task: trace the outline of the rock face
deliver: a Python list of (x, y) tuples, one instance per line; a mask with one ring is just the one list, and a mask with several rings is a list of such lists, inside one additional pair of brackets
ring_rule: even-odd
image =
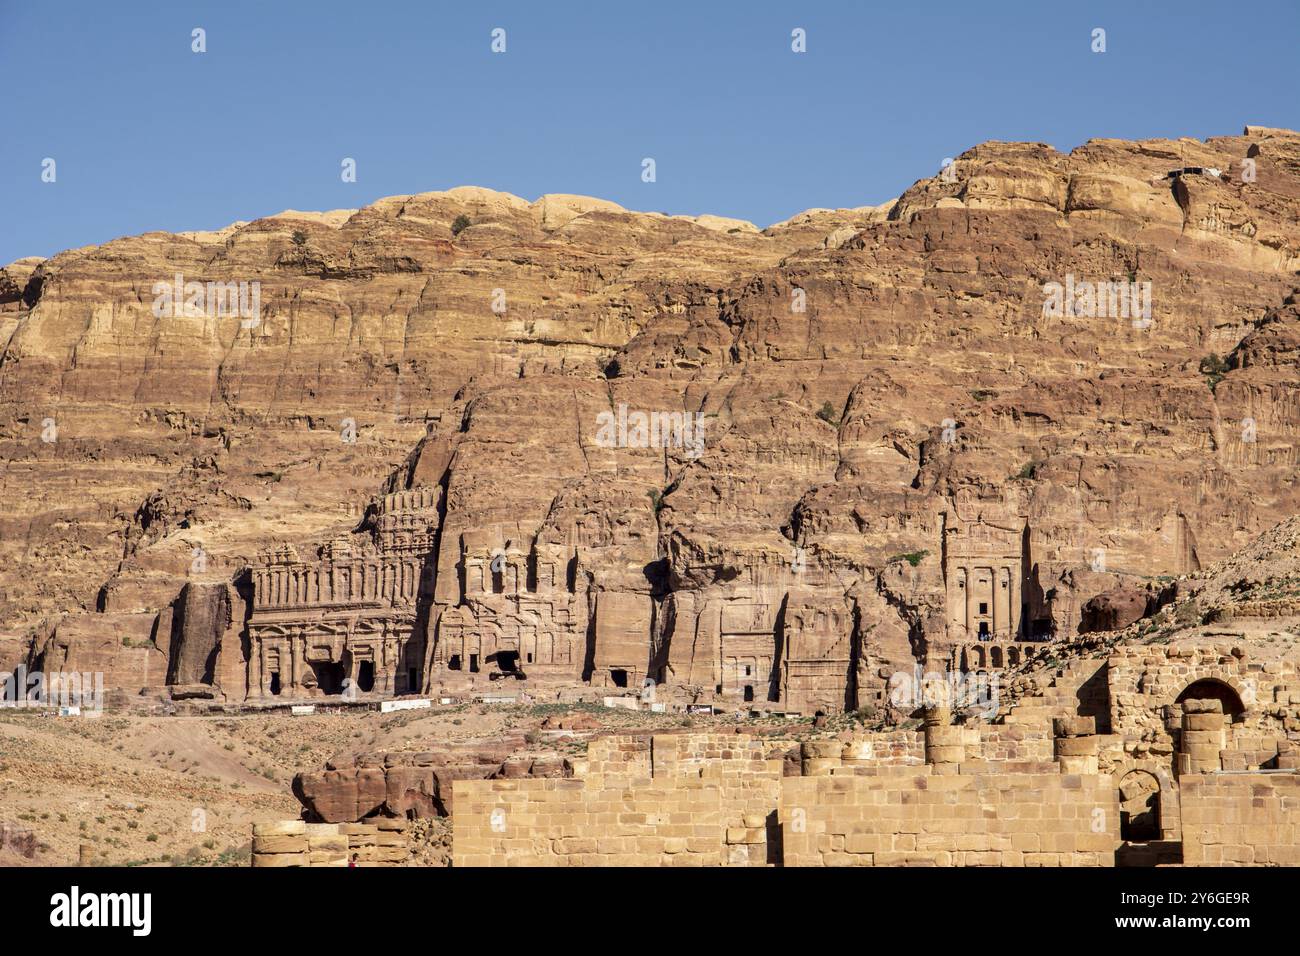
[(162, 681), (218, 687), (227, 700), (482, 690), (567, 682), (636, 690), (648, 679), (696, 699), (767, 702), (806, 712), (878, 703), (889, 674), (903, 667), (1001, 667), (1092, 624), (1089, 600), (1147, 577), (1194, 573), (1296, 510), (1300, 235), (1300, 134), (1250, 126), (1242, 136), (1196, 141), (1091, 141), (1065, 156), (1042, 144), (987, 143), (962, 154), (947, 174), (921, 180), (885, 209), (813, 210), (765, 230), (723, 220), (637, 213), (578, 196), (519, 197), (473, 188), (384, 199), (362, 210), (282, 214), (208, 233), (144, 234), (0, 271), (0, 590), (0, 637), (40, 634), (28, 659), (101, 669), (129, 693)]
[(374, 816), (422, 818), (451, 814), (453, 780), (572, 776), (572, 767), (557, 753), (532, 754), (515, 752), (527, 749), (522, 738), (499, 738), (492, 741), (478, 741), (457, 745), (448, 745), (429, 752), (363, 754), (344, 765), (328, 764), (322, 771), (301, 773), (294, 777), (293, 793), (302, 802), (306, 819), (328, 823), (351, 822)]
[(94, 615), (73, 615), (66, 618), (48, 635), (34, 637), (26, 661), (29, 670), (48, 673), (90, 675), (101, 674), (105, 691), (129, 689), (132, 694), (145, 687), (161, 687), (165, 684), (168, 664), (167, 655), (155, 642), (156, 614), (105, 613)]
[(1080, 633), (1121, 630), (1145, 616), (1153, 602), (1150, 593), (1136, 588), (1118, 587), (1102, 593), (1088, 600), (1082, 607)]
[(230, 589), (223, 585), (191, 582), (186, 585), (179, 596), (172, 620), (173, 626), (167, 684), (216, 684), (218, 657), (222, 649), (222, 638), (231, 626)]

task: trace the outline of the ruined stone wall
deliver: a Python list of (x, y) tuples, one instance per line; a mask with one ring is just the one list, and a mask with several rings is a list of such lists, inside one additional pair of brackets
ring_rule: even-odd
[(455, 781), (456, 806), (452, 816), (454, 862), (462, 866), (764, 865), (774, 861), (774, 814), (782, 778), (781, 760), (765, 758), (772, 744), (743, 735), (673, 734), (648, 738), (611, 737), (593, 741), (593, 751), (583, 766), (584, 776), (572, 779)]
[(583, 769), (583, 775), (596, 774), (623, 774), (631, 776), (651, 776), (651, 742), (649, 736), (612, 735), (593, 739), (589, 743), (585, 761), (579, 761), (579, 769)]
[[(650, 738), (653, 776), (660, 777), (705, 772), (721, 763), (732, 774), (740, 774), (746, 769), (757, 772), (763, 769), (757, 765), (771, 758), (780, 751), (789, 747), (789, 741), (769, 741), (762, 738), (732, 733), (690, 733), (686, 734), (657, 734)], [(747, 761), (754, 765), (746, 768), (742, 765)]]
[(704, 766), (692, 775), (623, 776), (607, 773), (576, 779), (457, 781), (453, 831), (454, 861), (460, 866), (737, 865), (1040, 865), (1107, 866), (1120, 845), (1118, 794), (1110, 775), (1062, 774), (1057, 763), (1017, 764), (1017, 772), (990, 772), (985, 764), (971, 763), (974, 773), (946, 773), (929, 766), (838, 767), (815, 776), (781, 777), (778, 762), (742, 759)]
[(925, 749), (922, 734), (915, 731), (895, 731), (888, 733), (861, 735), (845, 742), (837, 738), (805, 741), (801, 746), (801, 772), (803, 776), (826, 775), (838, 772), (851, 772), (858, 766), (914, 766), (924, 763)]
[(1182, 691), (1198, 681), (1214, 681), (1230, 687), (1241, 700), (1247, 711), (1276, 704), (1289, 707), (1293, 696), (1300, 703), (1300, 681), (1292, 663), (1285, 661), (1252, 662), (1244, 646), (1225, 643), (1213, 645), (1115, 647), (1107, 668), (1109, 695), (1115, 709), (1116, 731), (1150, 728), (1159, 720), (1159, 707), (1175, 700)]
[(574, 762), (576, 771), (582, 776), (591, 777), (604, 774), (661, 777), (699, 773), (723, 763), (732, 772), (740, 772), (743, 761), (763, 761), (778, 758), (793, 745), (790, 740), (768, 739), (733, 733), (667, 733), (663, 734), (614, 734), (592, 739), (589, 743), (586, 758)]
[(673, 734), (654, 736), (651, 741), (652, 767), (655, 780), (693, 780), (697, 776), (708, 785), (719, 785), (722, 817), (721, 852), (727, 866), (759, 866), (779, 861), (775, 813), (783, 778), (783, 757), (791, 742), (734, 734)]
[(1116, 834), (1119, 809), (1115, 787), (1109, 775), (1064, 775), (1050, 761), (1034, 772), (935, 773), (935, 767), (882, 768), (828, 776), (789, 778), (782, 782), (779, 815), (785, 866), (939, 865), (944, 866), (1110, 866), (1120, 842)]
[(1212, 725), (1223, 732), (1215, 738), (1217, 755), (1204, 751), (1216, 770), (1254, 770), (1266, 765), (1285, 769), (1292, 758), (1286, 755), (1300, 738), (1300, 680), (1291, 661), (1252, 662), (1243, 646), (1224, 643), (1215, 645), (1119, 647), (1109, 659), (1105, 671), (1112, 707), (1112, 729), (1123, 736), (1124, 755), (1132, 758), (1167, 757), (1186, 748), (1183, 722), (1192, 701), (1177, 702), (1178, 696), (1196, 684), (1220, 689), (1226, 700), (1239, 706), (1239, 711), (1227, 718), (1197, 715), (1195, 720), (1210, 723), (1194, 729), (1199, 733)]
[(724, 861), (723, 785), (720, 780), (631, 777), (621, 785), (605, 787), (584, 779), (525, 781), (458, 781), (455, 786), (457, 806), (453, 818), (453, 857), (455, 866), (572, 866), (721, 865)]
[(1267, 734), (1245, 730), (1230, 734), (1225, 748), (1220, 751), (1220, 768), (1226, 771), (1238, 771), (1257, 770), (1264, 766), (1270, 769), (1294, 769), (1299, 766), (1300, 750), (1291, 740)]
[(1181, 800), (1184, 863), (1188, 865), (1300, 865), (1300, 774), (1293, 772), (1184, 774), (1179, 780)]
[(1052, 740), (1014, 726), (989, 735), (996, 746), (1048, 748), (1046, 760), (982, 761), (980, 728), (953, 728), (976, 758), (939, 767), (922, 764), (926, 748), (916, 731), (804, 742), (800, 777), (783, 776), (781, 757), (793, 742), (731, 734), (670, 734), (645, 737), (614, 736), (597, 739), (574, 780), (456, 780), (453, 849), (456, 865), (881, 865), (907, 863), (946, 865), (1112, 865), (1120, 843), (1118, 791), (1110, 774), (1063, 773), (1064, 765), (1051, 759)]
[(1053, 756), (1053, 737), (1047, 731), (1045, 726), (1006, 725), (991, 724), (977, 727), (979, 740), (977, 751), (985, 761), (1042, 761), (1051, 760)]
[[(574, 761), (575, 777), (455, 779), (452, 851), (457, 866), (886, 866), (1103, 866), (1185, 862), (1189, 864), (1300, 865), (1300, 772), (1187, 772), (1173, 777), (1165, 759), (1135, 760), (1123, 754), (1115, 735), (1097, 735), (1092, 717), (1054, 717), (1045, 734), (1029, 723), (966, 727), (951, 724), (938, 712), (928, 716), (924, 734), (913, 731), (796, 741), (738, 734), (613, 735), (592, 740), (587, 760)], [(312, 853), (310, 840), (281, 848), (274, 842), (294, 831), (255, 845), (257, 853)], [(284, 857), (257, 865), (298, 865)], [(798, 767), (788, 760), (797, 745)], [(1041, 760), (1025, 755), (1044, 749)], [(1009, 751), (1021, 759), (998, 759)]]
[(302, 821), (286, 821), (254, 825), (251, 862), (254, 867), (290, 867), (347, 866), (354, 853), (360, 866), (394, 866), (405, 862), (409, 855), (406, 823), (403, 819), (383, 818), (370, 823), (306, 823)]

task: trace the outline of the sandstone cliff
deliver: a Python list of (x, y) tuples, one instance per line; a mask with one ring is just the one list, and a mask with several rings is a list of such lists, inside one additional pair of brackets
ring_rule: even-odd
[[(449, 686), (470, 675), (457, 647), (533, 654), (571, 679), (633, 688), (644, 678), (702, 693), (812, 707), (855, 707), (878, 693), (883, 675), (914, 660), (949, 661), (980, 634), (1009, 643), (1073, 635), (1097, 594), (1197, 571), (1296, 511), (1300, 234), (1300, 134), (1251, 126), (1242, 135), (1206, 140), (1092, 141), (1065, 155), (1041, 144), (986, 143), (961, 155), (949, 174), (920, 180), (889, 207), (812, 211), (762, 231), (730, 221), (636, 213), (586, 197), (520, 198), (475, 187), (385, 199), (361, 210), (281, 214), (207, 233), (143, 234), (0, 270), (0, 630), (8, 641), (37, 634), (28, 657), (106, 671), (129, 694), (160, 683), (213, 685), (238, 701), (269, 687), (254, 635), (282, 626), (277, 604), (259, 619), (251, 569), (268, 546), (291, 547), (265, 567), (316, 575), (303, 619), (319, 619), (321, 545), (351, 541), (339, 554), (413, 554), (420, 580), (410, 590), (350, 593), (341, 647), (355, 645), (357, 621), (406, 631), (394, 660), (375, 660), (388, 692)], [(259, 313), (158, 314), (156, 286), (181, 281), (259, 284)], [(702, 441), (602, 441), (601, 424), (633, 413), (688, 413)], [(417, 536), (428, 535), (427, 557), (374, 498), (427, 490)], [(1130, 315), (1114, 289), (1146, 289), (1150, 310)], [(1055, 310), (1049, 287), (1090, 290)], [(317, 667), (302, 686), (318, 691), (328, 676)], [(957, 597), (988, 585), (991, 602)]]

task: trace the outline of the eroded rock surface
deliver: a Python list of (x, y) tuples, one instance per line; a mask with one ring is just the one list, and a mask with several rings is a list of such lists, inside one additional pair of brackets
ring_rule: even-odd
[(524, 739), (505, 736), (495, 739), (440, 746), (432, 751), (404, 753), (400, 752), (360, 754), (338, 763), (330, 762), (320, 771), (299, 773), (293, 780), (293, 793), (303, 805), (305, 818), (325, 822), (351, 822), (374, 816), (425, 818), (450, 815), (452, 808), (452, 784), (454, 780), (572, 776), (573, 768), (565, 758), (553, 752), (531, 753)]
[[(951, 175), (922, 179), (886, 208), (814, 210), (762, 231), (731, 221), (637, 213), (584, 197), (521, 198), (477, 188), (387, 198), (361, 210), (281, 214), (207, 233), (153, 233), (10, 265), (0, 272), (0, 636), (36, 665), (102, 670), (120, 690), (207, 683), (229, 701), (360, 693), (482, 693), (578, 683), (635, 691), (648, 679), (693, 699), (768, 702), (803, 711), (860, 707), (879, 698), (888, 673), (913, 666), (1008, 665), (1081, 628), (1097, 595), (1196, 572), (1297, 510), (1300, 134), (1249, 126), (1242, 135), (1205, 140), (1091, 141), (1067, 155), (1041, 144), (987, 143), (962, 154)], [(157, 285), (182, 282), (259, 282), (259, 314), (156, 315)], [(1052, 309), (1050, 286), (1081, 290), (1069, 309)], [(1119, 288), (1150, 311), (1114, 312)], [(1111, 606), (1099, 623), (1119, 625), (1129, 612)], [(638, 440), (653, 413), (660, 442)]]

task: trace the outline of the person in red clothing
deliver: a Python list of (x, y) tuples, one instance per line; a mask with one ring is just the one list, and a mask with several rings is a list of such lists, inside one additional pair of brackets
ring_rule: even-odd
[(358, 853), (353, 853), (350, 859), (348, 864), (349, 868), (353, 868), (358, 866)]

